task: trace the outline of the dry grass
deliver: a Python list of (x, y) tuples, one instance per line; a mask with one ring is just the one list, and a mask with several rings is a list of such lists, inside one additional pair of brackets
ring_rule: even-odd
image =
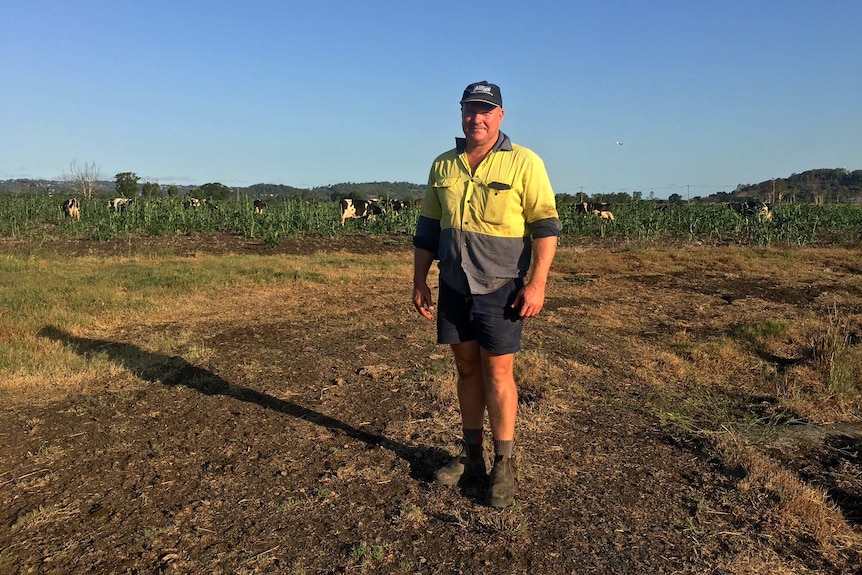
[(193, 363), (203, 362), (213, 353), (199, 337), (210, 323), (266, 323), (275, 311), (282, 318), (327, 314), (338, 310), (338, 296), (318, 296), (322, 294), (350, 293), (344, 288), (357, 281), (400, 282), (409, 272), (404, 262), (376, 255), (358, 259), (355, 255), (315, 257), (307, 256), (290, 257), (278, 256), (249, 258), (201, 256), (193, 259), (149, 257), (90, 258), (39, 261), (33, 266), (21, 266), (18, 259), (6, 258), (0, 267), (11, 287), (0, 306), (0, 393), (33, 401), (43, 401), (87, 388), (122, 388), (133, 384), (135, 378), (98, 352), (84, 357), (56, 341), (37, 335), (44, 326), (58, 326), (75, 336), (92, 338), (131, 339), (142, 349), (182, 357)]
[(726, 465), (742, 467), (746, 476), (737, 484), (738, 498), (750, 505), (757, 505), (764, 522), (770, 524), (770, 532), (784, 539), (790, 544), (802, 541), (812, 541), (819, 545), (821, 554), (832, 560), (837, 560), (843, 552), (860, 544), (860, 535), (851, 528), (839, 510), (829, 502), (824, 492), (805, 483), (798, 476), (756, 450), (750, 444), (734, 433), (725, 433), (715, 437), (715, 446)]
[(54, 522), (59, 522), (66, 521), (79, 514), (79, 510), (71, 508), (67, 508), (56, 505), (40, 506), (20, 516), (12, 527), (13, 530), (32, 531), (37, 531), (40, 526)]
[(812, 359), (818, 364), (823, 374), (824, 383), (827, 390), (842, 395), (850, 395), (862, 389), (862, 373), (859, 368), (862, 364), (859, 350), (851, 349), (851, 318), (840, 312), (837, 303), (828, 311), (819, 331), (810, 336), (810, 346)]
[[(600, 401), (662, 424), (685, 447), (697, 445), (728, 468), (743, 471), (727, 496), (729, 509), (756, 506), (763, 525), (732, 525), (716, 522), (717, 512), (697, 510), (695, 536), (721, 539), (729, 552), (715, 567), (729, 573), (805, 573), (804, 564), (781, 555), (782, 546), (815, 545), (822, 556), (836, 561), (862, 538), (822, 491), (764, 452), (761, 440), (791, 418), (819, 424), (862, 421), (862, 295), (858, 283), (858, 253), (837, 248), (816, 250), (725, 248), (632, 250), (560, 249), (552, 274), (546, 311), (525, 329), (525, 349), (515, 361), (520, 399), (519, 435), (539, 438), (565, 416)], [(157, 358), (178, 356), (193, 365), (209, 365), (219, 348), (208, 336), (231, 328), (253, 333), (231, 361), (236, 381), (267, 381), (289, 375), (278, 371), (284, 349), (269, 345), (274, 317), (292, 328), (296, 348), (321, 357), (321, 380), (326, 380), (327, 335), (361, 334), (350, 346), (359, 358), (350, 375), (391, 389), (419, 390), (418, 398), (385, 426), (385, 436), (406, 443), (454, 444), (460, 435), (455, 369), (447, 348), (428, 348), (434, 325), (413, 317), (409, 282), (411, 262), (407, 253), (400, 257), (345, 254), (307, 256), (91, 258), (24, 265), (18, 257), (0, 261), (0, 272), (11, 287), (0, 309), (0, 389), (7, 403), (48, 401), (78, 391), (131, 389), (145, 381), (99, 350), (84, 355), (38, 333), (51, 324), (76, 337), (134, 343), (142, 355)], [(459, 517), (456, 522), (493, 535), (518, 536), (527, 528), (521, 509)], [(385, 543), (360, 540), (350, 552), (357, 573), (389, 562)], [(434, 521), (426, 510), (406, 502), (392, 518), (393, 527), (421, 526)], [(32, 529), (47, 521), (65, 520), (68, 510), (53, 507), (31, 510), (13, 528)], [(555, 473), (550, 464), (522, 453), (518, 472), (525, 477)], [(347, 463), (334, 476), (345, 481), (374, 482), (373, 472)], [(278, 510), (287, 513), (327, 499), (323, 493), (284, 500)], [(35, 465), (56, 455), (48, 445), (45, 452), (32, 454)], [(396, 352), (408, 348), (415, 363), (403, 364)], [(559, 471), (561, 480), (573, 481), (577, 470)], [(344, 378), (325, 382), (328, 389), (346, 386)], [(143, 358), (130, 363), (148, 369)]]
[[(652, 392), (649, 408), (680, 434), (680, 440), (702, 440), (726, 466), (743, 468), (746, 477), (737, 484), (733, 497), (757, 507), (769, 526), (768, 532), (788, 546), (814, 540), (824, 556), (835, 560), (862, 540), (824, 493), (756, 448), (782, 421), (801, 418), (815, 423), (862, 422), (862, 388), (859, 377), (862, 359), (859, 335), (862, 331), (862, 296), (855, 278), (857, 255), (841, 249), (817, 253), (807, 250), (752, 250), (731, 248), (706, 259), (698, 249), (676, 253), (647, 251), (624, 255), (568, 252), (561, 260), (564, 275), (568, 268), (591, 280), (577, 283), (573, 289), (585, 303), (573, 306), (569, 321), (579, 317), (597, 337), (582, 337), (575, 342), (579, 354), (604, 373), (625, 373)], [(796, 562), (789, 562), (770, 547), (756, 549), (743, 545), (725, 567), (730, 573), (799, 573), (807, 571)], [(618, 354), (596, 349), (594, 341), (616, 339)], [(722, 291), (691, 293), (702, 282), (723, 285)], [(762, 413), (752, 408), (762, 398), (771, 398), (770, 412)], [(802, 295), (813, 285), (823, 292), (807, 303)], [(730, 531), (721, 537), (737, 539)], [(685, 281), (671, 281), (676, 273)]]

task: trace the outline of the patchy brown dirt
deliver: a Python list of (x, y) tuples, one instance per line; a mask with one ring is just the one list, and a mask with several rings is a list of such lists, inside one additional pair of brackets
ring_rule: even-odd
[[(858, 537), (845, 547), (826, 552), (801, 534), (775, 532), (764, 518), (765, 501), (742, 497), (736, 489), (744, 474), (680, 438), (646, 407), (654, 392), (633, 378), (631, 361), (603, 326), (584, 326), (577, 320), (599, 305), (621, 305), (621, 330), (645, 339), (698, 332), (696, 310), (763, 302), (810, 306), (822, 292), (855, 289), (852, 270), (776, 290), (774, 278), (695, 271), (660, 275), (629, 270), (586, 273), (561, 266), (543, 319), (528, 326), (527, 346), (578, 359), (585, 372), (564, 393), (540, 388), (522, 390), (521, 412), (530, 424), (519, 430), (520, 479), (516, 507), (500, 512), (482, 506), (482, 488), (445, 489), (431, 483), (433, 471), (446, 460), (457, 436), (457, 414), (415, 382), (447, 356), (406, 304), (406, 286), (358, 285), (350, 295), (367, 315), (386, 319), (368, 323), (354, 314), (323, 314), (321, 307), (287, 321), (272, 311), (253, 313), (246, 324), (207, 324), (198, 337), (218, 353), (203, 365), (149, 351), (136, 344), (134, 325), (117, 338), (86, 338), (46, 326), (39, 335), (61, 342), (83, 356), (102, 354), (126, 368), (141, 384), (73, 396), (47, 405), (5, 404), (0, 415), (0, 568), (3, 573), (389, 573), (660, 574), (683, 573), (862, 573)], [(409, 237), (284, 240), (275, 248), (229, 235), (105, 242), (49, 241), (20, 249), (55, 251), (72, 256), (245, 253), (384, 252), (409, 259)], [(772, 445), (776, 458), (830, 496), (854, 533), (862, 536), (862, 437), (857, 423), (839, 427), (819, 426), (801, 441)], [(677, 310), (656, 302), (657, 290), (684, 303)], [(171, 331), (180, 326), (167, 324), (137, 328)], [(262, 366), (255, 373), (246, 368), (250, 361)], [(452, 425), (439, 429), (441, 417)]]
[(175, 255), (181, 257), (204, 255), (246, 254), (250, 255), (299, 254), (330, 252), (345, 252), (361, 254), (402, 251), (412, 244), (410, 236), (371, 236), (358, 234), (327, 237), (312, 235), (295, 238), (281, 238), (276, 245), (267, 245), (264, 240), (225, 233), (182, 235), (151, 237), (138, 237), (105, 241), (94, 241), (87, 239), (73, 239), (60, 236), (52, 236), (40, 241), (24, 238), (0, 238), (0, 245), (5, 249), (34, 252), (54, 252), (74, 257), (90, 256), (97, 257), (109, 256), (114, 257), (145, 255)]

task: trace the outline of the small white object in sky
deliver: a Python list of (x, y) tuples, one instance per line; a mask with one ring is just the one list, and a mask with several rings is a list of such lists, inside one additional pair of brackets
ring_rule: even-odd
[(621, 141), (616, 141), (616, 143), (618, 146), (622, 146), (623, 144), (623, 142)]

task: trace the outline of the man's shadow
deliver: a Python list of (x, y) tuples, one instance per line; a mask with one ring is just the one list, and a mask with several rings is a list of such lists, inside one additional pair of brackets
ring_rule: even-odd
[(192, 365), (181, 357), (150, 352), (132, 344), (79, 337), (73, 335), (54, 326), (45, 326), (38, 332), (40, 336), (60, 342), (83, 357), (90, 357), (100, 354), (104, 354), (142, 379), (171, 387), (181, 385), (207, 395), (220, 395), (247, 402), (313, 423), (363, 442), (369, 446), (380, 446), (391, 451), (409, 463), (412, 477), (417, 480), (432, 481), (434, 471), (451, 456), (441, 449), (407, 445), (382, 436), (359, 429), (326, 415), (294, 403), (245, 387), (231, 384), (208, 370)]

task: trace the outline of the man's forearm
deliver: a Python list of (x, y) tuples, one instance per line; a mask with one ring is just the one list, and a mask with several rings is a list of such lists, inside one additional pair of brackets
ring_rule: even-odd
[(548, 276), (556, 251), (558, 240), (558, 236), (550, 236), (546, 237), (533, 239), (533, 259), (528, 280), (528, 282), (543, 287), (546, 285)]
[(434, 260), (434, 253), (421, 248), (414, 248), (414, 276), (413, 278), (414, 286), (419, 285), (427, 284), (427, 277)]

